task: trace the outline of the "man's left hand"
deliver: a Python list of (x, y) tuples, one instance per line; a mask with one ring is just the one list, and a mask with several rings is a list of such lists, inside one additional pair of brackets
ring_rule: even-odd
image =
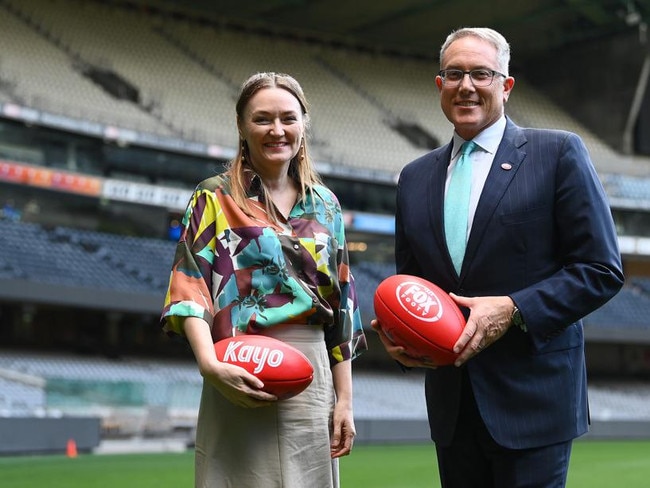
[(502, 337), (511, 325), (511, 319), (514, 309), (514, 303), (510, 297), (506, 296), (470, 297), (460, 296), (450, 293), (453, 300), (461, 307), (470, 308), (470, 314), (465, 327), (454, 347), (454, 352), (460, 353), (454, 364), (458, 367)]

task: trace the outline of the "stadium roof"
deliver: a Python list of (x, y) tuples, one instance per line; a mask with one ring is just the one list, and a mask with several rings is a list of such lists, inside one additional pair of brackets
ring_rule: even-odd
[(604, 38), (631, 31), (639, 31), (640, 36), (645, 35), (645, 27), (650, 17), (650, 0), (529, 0), (516, 2), (508, 0), (250, 0), (241, 3), (228, 0), (133, 0), (127, 3), (148, 6), (213, 20), (223, 24), (244, 29), (261, 30), (307, 39), (324, 40), (374, 50), (434, 58), (441, 43), (451, 30), (465, 26), (489, 26), (502, 32), (513, 46), (513, 55), (522, 59), (538, 52)]

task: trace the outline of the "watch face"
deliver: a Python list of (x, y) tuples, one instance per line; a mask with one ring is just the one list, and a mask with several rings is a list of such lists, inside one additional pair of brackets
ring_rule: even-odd
[(527, 330), (525, 323), (518, 308), (515, 308), (515, 309), (512, 316), (512, 321), (513, 325), (514, 325), (525, 331)]

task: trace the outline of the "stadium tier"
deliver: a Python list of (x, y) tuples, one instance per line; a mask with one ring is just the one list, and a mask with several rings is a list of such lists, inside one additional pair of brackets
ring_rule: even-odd
[[(68, 286), (72, 289), (86, 287), (97, 291), (108, 290), (118, 292), (120, 297), (132, 294), (132, 299), (164, 296), (175, 247), (174, 242), (150, 238), (126, 236), (71, 228), (57, 227), (49, 229), (37, 224), (0, 220), (0, 277), (4, 282), (19, 281), (50, 284), (58, 288)], [(603, 327), (607, 329), (614, 327), (618, 330), (638, 330), (644, 334), (650, 333), (650, 324), (647, 320), (650, 302), (647, 280), (637, 279), (627, 284), (623, 290), (603, 307), (589, 316), (586, 321), (587, 329)], [(369, 321), (374, 315), (371, 292), (382, 280), (395, 273), (393, 264), (360, 261), (352, 267), (359, 288), (362, 315)], [(160, 309), (154, 308), (147, 311), (155, 315)], [(85, 306), (81, 298), (76, 306)], [(120, 305), (105, 303), (112, 308)]]
[[(137, 358), (125, 358), (119, 361), (96, 358), (83, 358), (73, 355), (0, 350), (0, 416), (73, 415), (83, 411), (102, 417), (105, 428), (116, 428), (114, 424), (119, 418), (125, 423), (116, 427), (128, 429), (133, 427), (133, 415), (145, 423), (147, 415), (160, 407), (165, 407), (166, 420), (171, 430), (174, 424), (185, 427), (197, 412), (202, 379), (191, 362), (174, 362)], [(355, 406), (358, 420), (426, 420), (426, 413), (422, 374), (416, 371), (407, 376), (397, 372), (392, 373), (361, 370), (354, 376)], [(594, 381), (590, 388), (592, 418), (597, 421), (616, 420), (649, 421), (650, 417), (647, 403), (650, 399), (650, 387), (641, 381), (614, 382), (615, 381)], [(31, 383), (23, 378), (32, 378)]]
[[(261, 34), (217, 28), (212, 24), (195, 22), (94, 1), (64, 0), (35, 0), (28, 2), (5, 0), (0, 3), (0, 39), (6, 48), (0, 56), (0, 79), (5, 80), (0, 91), (12, 103), (162, 136), (178, 137), (231, 148), (237, 139), (232, 102), (240, 83), (255, 71), (284, 71), (295, 75), (302, 82), (312, 106), (312, 146), (316, 159), (325, 163), (396, 173), (407, 162), (450, 138), (452, 131), (437, 102), (433, 80), (438, 68), (435, 62), (369, 54)], [(524, 74), (517, 73), (517, 88), (508, 105), (509, 113), (521, 126), (562, 127), (579, 133), (585, 140), (600, 171), (638, 172), (640, 165), (612, 151), (562, 107), (542, 95), (527, 82)]]

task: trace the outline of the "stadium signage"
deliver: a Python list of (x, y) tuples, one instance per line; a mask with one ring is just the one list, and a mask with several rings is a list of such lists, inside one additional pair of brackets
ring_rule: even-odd
[(161, 187), (145, 184), (113, 179), (108, 179), (104, 181), (101, 196), (108, 199), (148, 205), (159, 206), (165, 207), (171, 210), (184, 210), (191, 195), (191, 191), (181, 189)]

